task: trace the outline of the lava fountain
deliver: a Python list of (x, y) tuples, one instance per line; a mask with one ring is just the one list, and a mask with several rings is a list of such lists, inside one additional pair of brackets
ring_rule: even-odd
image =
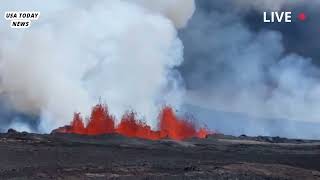
[(110, 114), (107, 107), (101, 104), (97, 104), (92, 110), (92, 112), (87, 124), (86, 126), (80, 113), (75, 113), (72, 121), (70, 125), (58, 128), (52, 132), (61, 133), (70, 133), (86, 135), (98, 135), (116, 133), (120, 134), (127, 137), (135, 137), (144, 139), (155, 140), (166, 138), (177, 140), (181, 140), (193, 137), (204, 138), (210, 133), (206, 128), (197, 128), (194, 122), (186, 119), (180, 118), (176, 115), (171, 107), (167, 106), (163, 107), (159, 114), (158, 119), (158, 130), (152, 130), (144, 121), (137, 119), (136, 113), (132, 112), (128, 112), (123, 115), (120, 122), (117, 126), (115, 117)]

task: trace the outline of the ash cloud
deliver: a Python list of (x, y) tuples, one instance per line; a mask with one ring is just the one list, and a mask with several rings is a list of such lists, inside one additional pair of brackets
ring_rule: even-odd
[[(187, 93), (186, 104), (224, 112), (240, 113), (257, 120), (249, 123), (259, 127), (266, 123), (265, 118), (276, 119), (285, 122), (280, 127), (264, 126), (263, 130), (257, 128), (255, 134), (278, 135), (286, 128), (292, 128), (291, 123), (297, 122), (314, 123), (320, 123), (320, 84), (320, 72), (319, 67), (315, 65), (319, 57), (317, 50), (320, 46), (314, 42), (318, 40), (315, 31), (309, 28), (317, 28), (315, 19), (310, 19), (306, 24), (278, 25), (272, 25), (261, 24), (262, 11), (278, 9), (293, 9), (296, 13), (303, 6), (310, 7), (306, 10), (311, 14), (318, 14), (315, 10), (319, 10), (319, 3), (315, 1), (285, 3), (285, 1), (279, 1), (275, 4), (270, 1), (262, 1), (268, 4), (251, 1), (226, 1), (221, 2), (197, 1), (197, 10), (187, 29), (182, 30), (180, 34), (185, 46), (185, 60), (180, 70), (187, 86)], [(315, 138), (314, 132), (308, 132), (304, 130), (294, 129), (287, 132), (286, 136), (299, 136)], [(247, 132), (252, 132), (252, 126), (248, 126)], [(319, 133), (316, 133), (316, 138), (320, 137)], [(256, 19), (251, 17), (261, 17)], [(299, 36), (299, 40), (294, 39)], [(233, 123), (237, 123), (236, 118)]]
[[(4, 103), (10, 103), (14, 111), (40, 117), (39, 132), (48, 132), (53, 129), (69, 123), (74, 112), (80, 112), (87, 116), (92, 107), (101, 100), (109, 105), (109, 110), (118, 116), (128, 109), (133, 109), (138, 112), (141, 118), (145, 118), (150, 125), (154, 126), (158, 110), (164, 104), (170, 104), (175, 107), (179, 107), (184, 90), (179, 72), (173, 69), (183, 62), (183, 46), (177, 35), (177, 28), (183, 28), (194, 11), (194, 0), (177, 0), (151, 1), (139, 0), (71, 1), (53, 0), (47, 1), (33, 0), (28, 2), (14, 1), (0, 2), (0, 13), (13, 10), (18, 11), (34, 10), (42, 12), (38, 21), (34, 22), (31, 28), (22, 31), (10, 29), (8, 24), (1, 21), (0, 28), (0, 82), (1, 96), (9, 99)], [(21, 126), (17, 123), (11, 126)]]

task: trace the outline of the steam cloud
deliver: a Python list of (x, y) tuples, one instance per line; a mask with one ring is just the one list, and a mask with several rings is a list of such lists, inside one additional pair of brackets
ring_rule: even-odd
[[(226, 112), (234, 112), (246, 114), (252, 117), (282, 119), (307, 122), (320, 122), (320, 86), (319, 81), (320, 69), (312, 64), (312, 59), (293, 52), (289, 53), (283, 44), (283, 36), (281, 32), (267, 29), (261, 29), (256, 31), (249, 28), (248, 24), (236, 9), (240, 7), (232, 8), (226, 11), (221, 10), (227, 4), (211, 2), (199, 2), (199, 6), (190, 24), (188, 29), (183, 30), (182, 35), (186, 48), (185, 61), (181, 70), (186, 82), (188, 89), (187, 103), (193, 105)], [(266, 4), (255, 4), (259, 1), (240, 1), (261, 8)], [(272, 129), (265, 129), (259, 134), (267, 134)], [(284, 5), (279, 1), (275, 4), (279, 7)], [(231, 1), (237, 4), (239, 1)], [(275, 2), (273, 1), (262, 1), (265, 2)], [(277, 135), (278, 132), (270, 135)], [(287, 128), (291, 127), (288, 123)], [(255, 124), (259, 124), (258, 120)]]
[[(2, 123), (10, 123), (5, 120), (13, 111), (30, 114), (31, 118), (40, 116), (40, 130), (46, 132), (58, 126), (64, 125), (70, 121), (74, 111), (79, 111), (87, 115), (91, 107), (98, 102), (100, 98), (110, 106), (110, 110), (118, 116), (128, 109), (132, 108), (145, 117), (152, 126), (159, 107), (164, 104), (170, 104), (178, 108), (183, 103), (220, 111), (242, 113), (250, 117), (284, 119), (282, 128), (277, 122), (271, 127), (256, 119), (252, 121), (252, 126), (248, 126), (243, 133), (255, 131), (259, 134), (276, 135), (284, 131), (289, 131), (286, 135), (313, 138), (320, 138), (320, 133), (308, 132), (292, 128), (290, 122), (320, 122), (320, 87), (319, 83), (320, 69), (314, 65), (316, 52), (312, 52), (313, 46), (304, 51), (295, 43), (286, 43), (289, 35), (277, 30), (266, 29), (265, 25), (254, 31), (244, 17), (253, 9), (256, 13), (265, 10), (278, 10), (282, 8), (306, 6), (313, 12), (319, 11), (319, 0), (298, 1), (276, 0), (256, 1), (252, 0), (214, 1), (207, 0), (197, 1), (197, 10), (187, 28), (180, 31), (180, 35), (186, 48), (183, 62), (183, 44), (177, 36), (177, 29), (185, 27), (195, 10), (195, 2), (191, 0), (134, 0), (72, 1), (53, 0), (44, 2), (35, 0), (26, 2), (14, 1), (0, 2), (1, 12), (13, 10), (41, 10), (41, 18), (25, 31), (9, 29), (9, 24), (0, 23), (0, 72), (1, 106), (6, 105), (0, 112), (5, 114)], [(29, 128), (20, 121), (14, 120), (10, 127), (25, 129)], [(183, 81), (187, 84), (187, 96), (183, 96), (185, 91)], [(309, 37), (312, 31), (294, 34), (304, 34)], [(318, 45), (316, 38), (312, 36), (313, 45)], [(10, 103), (15, 110), (7, 110)], [(275, 131), (273, 126), (280, 126)], [(237, 115), (236, 119), (244, 118)], [(307, 45), (310, 41), (301, 44)]]
[[(160, 1), (138, 0), (72, 1), (53, 0), (44, 2), (39, 0), (27, 1), (29, 2), (14, 1), (0, 2), (2, 15), (5, 11), (20, 10), (41, 11), (40, 19), (32, 24), (31, 28), (22, 31), (10, 29), (8, 24), (1, 22), (0, 27), (0, 82), (1, 96), (11, 103), (16, 111), (40, 116), (41, 121), (39, 127), (41, 132), (46, 132), (70, 122), (74, 111), (78, 111), (88, 115), (90, 110), (100, 99), (108, 104), (110, 111), (118, 116), (128, 109), (134, 109), (152, 125), (159, 109), (164, 104), (169, 104), (175, 107), (179, 107), (184, 90), (182, 84), (180, 74), (173, 69), (181, 64), (183, 60), (183, 46), (177, 35), (177, 28), (184, 27), (195, 10), (194, 0), (164, 0)], [(15, 128), (18, 123), (14, 123)]]
[(265, 9), (278, 10), (283, 6), (287, 4), (297, 3), (297, 1), (278, 0), (274, 0), (258, 1), (248, 0), (244, 0), (242, 1), (235, 1), (235, 4), (240, 5), (243, 7), (250, 8), (256, 8), (261, 9), (261, 8)]
[(260, 10), (262, 9), (267, 10), (265, 9), (272, 10), (280, 10), (284, 7), (301, 5), (302, 4), (309, 4), (309, 7), (311, 4), (311, 7), (315, 5), (319, 5), (320, 3), (319, 1), (315, 0), (290, 0), (292, 1), (284, 0), (267, 0), (261, 1), (247, 0), (243, 0), (241, 1), (232, 1), (234, 5), (238, 6), (238, 7), (247, 9), (254, 8)]

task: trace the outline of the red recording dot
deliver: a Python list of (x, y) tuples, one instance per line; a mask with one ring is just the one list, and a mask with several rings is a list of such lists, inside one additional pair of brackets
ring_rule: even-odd
[(298, 15), (298, 19), (301, 21), (305, 21), (307, 19), (307, 15), (305, 13), (301, 13)]

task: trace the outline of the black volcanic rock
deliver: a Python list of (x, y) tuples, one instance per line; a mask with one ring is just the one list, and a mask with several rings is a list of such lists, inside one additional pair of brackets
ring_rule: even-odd
[(7, 133), (10, 134), (17, 134), (19, 132), (14, 129), (10, 128), (11, 129), (8, 129)]
[(56, 129), (52, 130), (53, 131), (49, 134), (58, 134), (65, 133), (72, 128), (71, 127), (70, 125), (65, 125), (67, 126), (60, 127)]
[(10, 133), (0, 134), (0, 179), (121, 179), (218, 179), (236, 179), (253, 180), (257, 179), (280, 180), (295, 179), (299, 180), (310, 179), (320, 179), (320, 142), (307, 140), (300, 141), (277, 137), (249, 137), (244, 135), (239, 137), (225, 136), (221, 134), (209, 136), (205, 139), (192, 138), (185, 141), (176, 141), (167, 139), (158, 141), (152, 141), (135, 138), (129, 138), (116, 134), (93, 136), (57, 133), (46, 135), (23, 133), (14, 133), (10, 130)]

